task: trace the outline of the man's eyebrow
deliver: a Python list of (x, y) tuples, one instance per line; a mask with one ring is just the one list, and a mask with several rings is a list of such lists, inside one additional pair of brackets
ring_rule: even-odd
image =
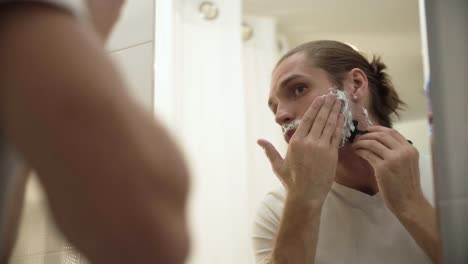
[(289, 76), (283, 80), (281, 81), (279, 85), (280, 89), (283, 89), (286, 85), (287, 87), (288, 83), (296, 79), (303, 77), (303, 75), (298, 74), (294, 74), (290, 76)]

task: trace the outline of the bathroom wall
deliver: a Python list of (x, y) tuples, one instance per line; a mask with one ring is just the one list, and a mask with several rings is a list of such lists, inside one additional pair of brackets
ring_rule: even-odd
[[(131, 88), (130, 92), (148, 111), (152, 111), (153, 103), (153, 64), (154, 58), (153, 54), (154, 30), (154, 0), (133, 0), (127, 2), (122, 14), (122, 18), (116, 26), (115, 30), (108, 44), (108, 49), (126, 77)], [(19, 236), (10, 264), (81, 264), (85, 263), (84, 259), (71, 248), (56, 229), (49, 215), (46, 200), (36, 176), (32, 176), (28, 183)]]
[(243, 79), (243, 61), (241, 33), (241, 1), (227, 0), (208, 1), (198, 0), (156, 0), (156, 86), (155, 109), (157, 113), (168, 126), (172, 134), (177, 138), (185, 153), (191, 170), (191, 189), (188, 207), (188, 215), (192, 241), (191, 252), (186, 264), (237, 264), (251, 263), (249, 254), (250, 242), (248, 235), (250, 228), (248, 221), (247, 160), (247, 144), (255, 145), (255, 141), (250, 141), (247, 137), (247, 126), (246, 117), (251, 114), (246, 102)]
[(422, 118), (418, 119), (412, 120), (407, 120), (399, 122), (394, 122), (394, 128), (407, 138), (407, 139), (412, 141), (414, 146), (417, 148), (420, 154), (427, 155), (431, 155), (430, 141), (429, 134), (429, 127), (427, 118)]

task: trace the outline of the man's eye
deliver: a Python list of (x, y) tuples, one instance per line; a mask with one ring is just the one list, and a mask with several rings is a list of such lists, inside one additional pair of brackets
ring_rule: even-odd
[(299, 96), (303, 94), (305, 91), (306, 87), (302, 85), (298, 86), (294, 88), (294, 92), (295, 96)]

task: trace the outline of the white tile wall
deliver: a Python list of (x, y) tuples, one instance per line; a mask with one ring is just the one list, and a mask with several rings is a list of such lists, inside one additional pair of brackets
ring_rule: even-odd
[(151, 111), (153, 99), (153, 75), (154, 69), (153, 42), (148, 43), (118, 51), (113, 53), (113, 56), (120, 66), (122, 72), (126, 78), (130, 88), (130, 92), (142, 106)]
[(153, 41), (154, 37), (154, 0), (127, 0), (120, 19), (113, 32), (108, 43), (108, 49), (111, 51), (115, 51), (141, 44)]
[[(127, 2), (121, 17), (107, 46), (108, 50), (112, 52), (112, 56), (120, 68), (129, 85), (130, 93), (142, 106), (151, 111), (153, 99), (153, 72), (154, 14), (154, 0), (132, 0)], [(57, 230), (51, 218), (44, 195), (36, 177), (32, 177), (28, 183), (23, 214), (20, 225), (19, 235), (10, 264), (85, 264), (86, 260), (74, 251)]]

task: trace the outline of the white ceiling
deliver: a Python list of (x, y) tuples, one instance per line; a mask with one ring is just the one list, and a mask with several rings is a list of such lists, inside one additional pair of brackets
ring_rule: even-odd
[(369, 55), (376, 54), (381, 55), (389, 68), (389, 72), (400, 95), (408, 105), (407, 109), (402, 113), (402, 121), (416, 119), (425, 117), (425, 99), (423, 91), (423, 75), (420, 39), (418, 1), (414, 0), (265, 0), (244, 0), (244, 14), (274, 17), (277, 21), (279, 31), (287, 37), (291, 47), (307, 41), (321, 39), (330, 39), (339, 40), (354, 45), (361, 51)]

